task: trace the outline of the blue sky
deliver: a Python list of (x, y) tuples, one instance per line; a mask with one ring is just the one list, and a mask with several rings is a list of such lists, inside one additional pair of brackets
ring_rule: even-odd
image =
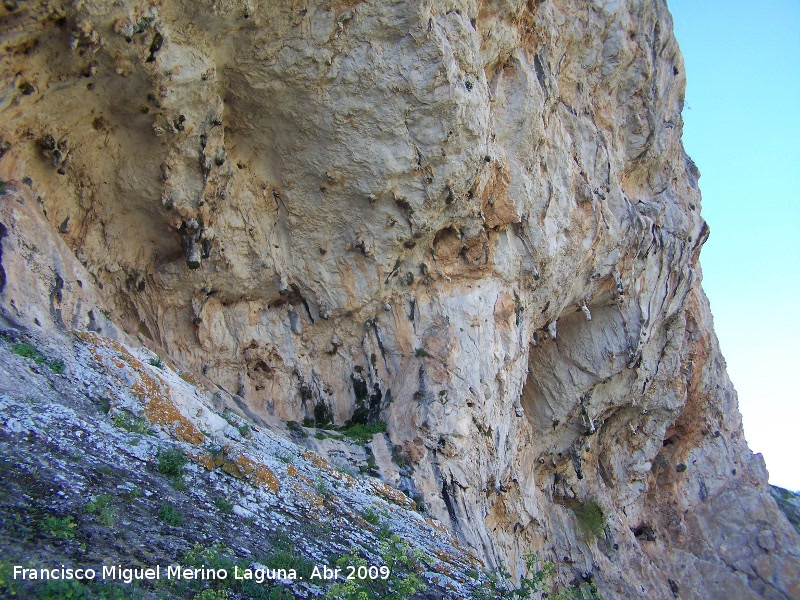
[(800, 17), (800, 0), (773, 0), (769, 2), (669, 0), (676, 36), (684, 56), (687, 79), (684, 146), (701, 171), (702, 214), (711, 227), (711, 235), (701, 254), (705, 290), (710, 300), (717, 333), (730, 376), (738, 392), (746, 436), (752, 450), (764, 454), (771, 483), (800, 491), (800, 281)]

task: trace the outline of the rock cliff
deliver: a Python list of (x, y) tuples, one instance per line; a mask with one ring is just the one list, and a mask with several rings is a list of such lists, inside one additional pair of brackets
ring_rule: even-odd
[(665, 1), (585, 2), (574, 0), (435, 0), (415, 2), (193, 0), (3, 2), (0, 74), (0, 176), (4, 181), (0, 300), (7, 325), (50, 332), (91, 330), (131, 345), (143, 344), (233, 396), (255, 417), (324, 426), (385, 421), (388, 431), (371, 442), (372, 457), (386, 481), (403, 490), (491, 567), (504, 564), (518, 577), (527, 551), (557, 563), (560, 582), (593, 581), (606, 598), (800, 598), (800, 540), (770, 495), (764, 462), (749, 451), (701, 285), (700, 250), (710, 231), (700, 215), (699, 171), (681, 146), (684, 70)]

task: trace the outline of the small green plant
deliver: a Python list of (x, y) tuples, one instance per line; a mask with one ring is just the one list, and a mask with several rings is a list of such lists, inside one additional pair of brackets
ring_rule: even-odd
[(46, 357), (33, 346), (27, 343), (18, 343), (11, 347), (11, 352), (22, 357), (32, 359), (38, 365), (39, 365), (47, 361)]
[(93, 583), (90, 587), (93, 599), (106, 600), (144, 600), (145, 596), (144, 592), (139, 588), (137, 581), (132, 584), (102, 582), (104, 583)]
[(503, 564), (491, 571), (485, 573), (485, 582), (476, 591), (474, 597), (479, 600), (512, 599), (514, 598), (527, 599), (544, 590), (546, 581), (551, 579), (555, 572), (555, 565), (549, 561), (539, 562), (538, 558), (532, 553), (526, 553), (524, 557), (525, 563), (525, 573), (521, 575), (519, 585), (515, 587), (512, 581), (512, 577)]
[(289, 452), (285, 452), (277, 455), (277, 458), (283, 462), (287, 464), (290, 464), (295, 460), (296, 456), (295, 454)]
[(61, 359), (57, 359), (50, 361), (49, 366), (52, 372), (56, 374), (62, 374), (65, 369), (65, 364)]
[(322, 477), (318, 475), (315, 480), (314, 488), (317, 493), (326, 498), (328, 498), (332, 495), (326, 481)]
[(43, 529), (53, 537), (59, 539), (69, 540), (74, 539), (75, 535), (74, 529), (78, 526), (75, 524), (72, 516), (68, 516), (61, 518), (49, 515), (43, 520)]
[[(21, 515), (15, 513), (8, 522), (4, 523), (8, 530), (12, 531), (18, 539), (26, 539), (33, 536), (34, 530), (31, 524), (30, 518), (25, 518)], [(8, 527), (10, 524), (10, 530)]]
[(88, 503), (85, 508), (87, 512), (98, 516), (98, 520), (105, 526), (112, 526), (116, 519), (116, 511), (111, 505), (111, 496), (104, 494), (100, 494), (93, 500)]
[(571, 507), (578, 521), (580, 527), (586, 534), (591, 534), (595, 537), (601, 537), (604, 533), (605, 523), (605, 519), (601, 509), (595, 502), (587, 502), (585, 503), (577, 503)]
[(103, 508), (98, 515), (99, 521), (104, 525), (109, 527), (113, 525), (116, 520), (116, 512), (113, 507), (108, 506)]
[(156, 358), (152, 358), (148, 361), (150, 365), (160, 369), (164, 369), (164, 364), (160, 357), (154, 357)]
[[(151, 430), (148, 422), (144, 418), (136, 416), (126, 412), (118, 412), (113, 416), (113, 421), (115, 425), (131, 433), (144, 434), (150, 434)], [(109, 402), (104, 399), (105, 404)], [(109, 408), (110, 410), (110, 404), (108, 404)]]
[(4, 594), (4, 597), (13, 597), (17, 596), (17, 592), (21, 591), (19, 584), (13, 577), (13, 569), (14, 565), (8, 561), (2, 560), (0, 563), (0, 593)]
[(364, 520), (373, 525), (377, 526), (385, 519), (385, 515), (371, 507), (367, 507), (361, 515)]
[[(211, 591), (221, 594), (233, 593), (237, 597), (258, 600), (291, 600), (295, 597), (279, 584), (264, 583), (260, 584), (253, 580), (230, 579), (210, 582), (208, 590), (198, 591), (198, 580), (185, 585), (198, 594), (190, 597), (188, 589), (181, 593), (181, 597), (203, 598), (203, 600), (216, 600), (230, 597), (227, 595), (215, 595), (200, 596), (199, 594)], [(232, 574), (237, 566), (240, 572), (246, 570), (252, 561), (237, 560), (232, 550), (219, 543), (215, 543), (210, 546), (195, 545), (183, 557), (183, 564), (192, 567), (203, 567), (217, 570), (223, 569)], [(288, 551), (291, 556), (289, 564), (278, 557), (274, 558), (270, 556), (258, 561), (273, 568), (295, 568), (302, 578), (310, 575), (313, 564), (301, 558), (289, 547)], [(306, 571), (299, 567), (301, 563), (309, 565)]]
[(222, 590), (206, 589), (199, 593), (194, 596), (192, 600), (228, 600), (229, 596), (227, 590)]
[(0, 195), (6, 195), (7, 191), (5, 188), (5, 184), (6, 182), (2, 180), (0, 180)]
[(159, 451), (157, 458), (157, 463), (156, 470), (160, 473), (167, 476), (176, 477), (180, 476), (185, 465), (188, 459), (182, 451), (172, 448)]
[(250, 426), (246, 423), (240, 423), (240, 418), (227, 408), (223, 410), (222, 416), (230, 425), (234, 427), (239, 431), (240, 435), (244, 437), (248, 437), (250, 433)]
[[(396, 535), (392, 535), (389, 539), (380, 543), (380, 554), (383, 565), (389, 569), (389, 579), (351, 579), (344, 582), (337, 582), (327, 591), (326, 598), (330, 600), (369, 600), (373, 599), (404, 600), (426, 590), (426, 586), (417, 572), (426, 558), (422, 552), (411, 548), (409, 544)], [(367, 566), (367, 560), (360, 556), (355, 548), (336, 561), (337, 565), (344, 568), (348, 566), (358, 567)]]
[(377, 421), (366, 425), (362, 424), (356, 424), (342, 430), (342, 434), (361, 443), (365, 443), (371, 440), (374, 435), (380, 433), (385, 433), (387, 429), (387, 424), (383, 421)]
[(596, 585), (592, 582), (588, 583), (571, 585), (557, 594), (550, 596), (555, 600), (603, 600), (599, 594)]
[(65, 599), (76, 600), (91, 599), (90, 589), (74, 580), (47, 580), (46, 584), (36, 592), (36, 596), (41, 600), (60, 600)]
[(218, 497), (214, 499), (214, 503), (217, 509), (224, 513), (231, 513), (233, 508), (233, 504), (224, 497)]
[(572, 585), (556, 593), (554, 577), (556, 571), (554, 562), (548, 561), (539, 561), (538, 557), (530, 551), (524, 554), (525, 566), (525, 571), (520, 577), (519, 585), (515, 587), (512, 581), (512, 576), (502, 563), (498, 568), (483, 573), (483, 582), (474, 594), (475, 600), (530, 599), (541, 593), (542, 598), (546, 597), (555, 600), (603, 600), (593, 583), (585, 583)]
[(296, 545), (284, 534), (280, 534), (272, 540), (271, 547), (267, 555), (264, 559), (264, 564), (270, 565), (270, 568), (287, 570), (294, 569), (298, 575), (305, 578), (310, 576), (314, 567), (314, 563), (296, 552)]
[(130, 501), (139, 498), (143, 496), (143, 492), (139, 487), (134, 485), (128, 491), (123, 492), (122, 497), (126, 500)]
[(423, 348), (417, 348), (415, 351), (415, 356), (419, 358), (421, 357), (425, 357), (429, 356), (429, 353)]
[(169, 502), (163, 502), (160, 507), (159, 512), (159, 518), (165, 523), (172, 526), (178, 526), (182, 524), (184, 520), (183, 516), (173, 504)]
[(88, 513), (97, 514), (104, 508), (110, 505), (111, 501), (111, 496), (104, 494), (100, 494), (91, 501), (87, 503), (85, 507)]

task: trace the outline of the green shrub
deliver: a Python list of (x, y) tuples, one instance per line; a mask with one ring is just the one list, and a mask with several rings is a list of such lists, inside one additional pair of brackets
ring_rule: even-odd
[(20, 590), (19, 580), (15, 580), (13, 576), (13, 569), (14, 565), (10, 561), (0, 560), (0, 592), (4, 595), (1, 597), (15, 597)]
[(105, 494), (101, 494), (97, 496), (96, 495), (95, 499), (87, 503), (85, 508), (89, 513), (93, 514), (97, 514), (104, 508), (110, 505), (111, 501), (111, 496)]
[(308, 578), (311, 574), (314, 567), (315, 566), (313, 562), (298, 554), (291, 542), (283, 538), (279, 538), (273, 542), (273, 546), (265, 558), (263, 562), (271, 568), (277, 569), (296, 570), (299, 577)]
[[(411, 548), (409, 544), (396, 535), (392, 535), (389, 539), (380, 544), (381, 563), (389, 568), (389, 578), (385, 580), (353, 579), (342, 582), (337, 582), (329, 588), (325, 598), (332, 600), (369, 600), (374, 599), (405, 600), (426, 589), (426, 585), (417, 573), (426, 557), (421, 551)], [(368, 562), (353, 549), (349, 553), (336, 561), (337, 565), (343, 568), (349, 565), (355, 567), (368, 566)]]
[(385, 433), (387, 429), (387, 425), (383, 420), (365, 425), (361, 424), (353, 425), (341, 431), (346, 436), (359, 442), (364, 443), (370, 441), (375, 434), (381, 433)]
[(61, 518), (49, 515), (43, 520), (43, 529), (53, 537), (59, 539), (69, 540), (74, 539), (75, 535), (74, 529), (78, 526), (74, 523), (72, 515)]
[(553, 577), (556, 568), (553, 563), (549, 561), (539, 562), (538, 558), (532, 553), (526, 553), (524, 557), (525, 563), (525, 573), (521, 575), (519, 586), (515, 587), (512, 581), (512, 576), (502, 563), (498, 568), (484, 573), (485, 581), (476, 591), (474, 597), (479, 600), (513, 599), (511, 598), (527, 599), (545, 590), (545, 582)]
[(361, 515), (364, 520), (373, 525), (377, 526), (382, 522), (384, 515), (377, 511), (372, 507), (368, 507)]
[(144, 593), (138, 586), (138, 581), (132, 584), (101, 582), (103, 583), (94, 582), (89, 586), (93, 594), (92, 598), (97, 598), (101, 600), (142, 600), (146, 597)]
[(199, 593), (194, 596), (193, 600), (228, 600), (229, 598), (228, 592), (225, 590), (219, 590), (207, 589)]
[(47, 361), (46, 357), (33, 346), (27, 343), (18, 343), (11, 347), (11, 352), (22, 357), (32, 359), (38, 365)]
[(56, 374), (62, 374), (65, 369), (65, 364), (61, 359), (57, 359), (50, 361), (49, 366), (52, 372)]
[(111, 505), (111, 496), (104, 494), (99, 494), (94, 500), (89, 502), (85, 507), (87, 512), (98, 516), (98, 520), (104, 525), (109, 526), (113, 525), (116, 519), (116, 512)]
[(415, 351), (415, 356), (418, 357), (425, 357), (429, 356), (429, 353), (423, 348), (417, 348)]
[(164, 369), (164, 364), (160, 357), (154, 357), (156, 358), (152, 358), (148, 361), (150, 365), (160, 369)]
[(170, 448), (168, 449), (159, 451), (157, 458), (157, 463), (156, 470), (161, 474), (173, 477), (181, 476), (183, 468), (187, 462), (187, 458), (182, 451)]
[(316, 476), (314, 488), (316, 492), (325, 498), (331, 498), (332, 493), (328, 486), (326, 481), (319, 475)]
[(595, 502), (588, 502), (586, 503), (577, 503), (571, 507), (578, 520), (579, 525), (584, 533), (591, 534), (595, 537), (600, 537), (603, 535), (605, 526), (605, 519), (601, 509)]
[(214, 499), (214, 503), (218, 510), (225, 513), (231, 513), (233, 508), (233, 504), (224, 497), (218, 497)]
[(555, 595), (551, 596), (554, 600), (602, 600), (602, 597), (600, 596), (594, 583), (585, 583), (572, 585)]
[(116, 512), (113, 507), (105, 507), (98, 513), (98, 518), (102, 524), (109, 527), (113, 525), (116, 520)]
[(39, 588), (36, 592), (36, 596), (41, 600), (62, 600), (66, 599), (73, 600), (91, 599), (91, 595), (89, 589), (85, 586), (74, 580), (52, 580), (47, 580), (45, 585)]
[(148, 421), (141, 417), (136, 416), (126, 412), (118, 412), (113, 416), (113, 421), (115, 425), (131, 433), (144, 434), (152, 434)]
[(122, 493), (122, 497), (127, 500), (130, 501), (134, 499), (139, 498), (143, 496), (142, 490), (135, 485), (128, 490)]
[[(267, 582), (260, 584), (253, 580), (238, 580), (230, 578), (229, 579), (209, 582), (209, 589), (200, 593), (206, 593), (212, 591), (218, 594), (232, 592), (238, 597), (254, 600), (293, 600), (294, 596), (277, 583)], [(241, 571), (248, 568), (251, 561), (237, 560), (232, 550), (219, 543), (215, 543), (208, 547), (197, 544), (184, 555), (182, 563), (190, 567), (202, 567), (216, 569), (224, 569), (232, 574), (236, 566)], [(268, 557), (258, 562), (268, 565), (272, 568), (298, 568), (286, 566), (279, 561), (273, 561)], [(180, 583), (196, 592), (201, 582), (197, 581)], [(211, 595), (205, 596), (195, 595), (194, 599), (201, 598), (208, 600), (229, 597)], [(305, 577), (310, 576), (312, 566), (306, 571), (298, 570), (298, 576)], [(180, 597), (191, 597), (187, 590), (180, 593)], [(292, 552), (296, 560), (296, 552)]]
[(163, 502), (160, 507), (159, 514), (159, 518), (166, 524), (174, 526), (178, 526), (182, 524), (184, 520), (183, 516), (174, 505), (169, 502)]

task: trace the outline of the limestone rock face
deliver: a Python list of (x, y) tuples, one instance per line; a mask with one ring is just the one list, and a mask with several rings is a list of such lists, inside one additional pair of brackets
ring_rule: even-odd
[[(681, 146), (684, 71), (665, 1), (587, 2), (572, 0), (263, 2), (194, 0), (5, 3), (0, 81), (0, 176), (7, 181), (2, 231), (29, 226), (9, 215), (37, 206), (52, 227), (53, 247), (66, 243), (88, 276), (62, 296), (76, 316), (66, 327), (88, 328), (81, 302), (104, 302), (117, 325), (243, 398), (253, 412), (289, 420), (386, 419), (390, 443), (380, 456), (401, 458), (407, 467), (391, 476), (491, 565), (502, 562), (519, 575), (526, 550), (558, 562), (561, 582), (591, 578), (607, 598), (800, 598), (800, 541), (770, 496), (763, 461), (747, 449), (733, 391), (713, 331), (697, 258), (710, 230), (700, 216), (699, 172)], [(44, 300), (24, 297), (23, 250), (2, 238), (5, 275), (15, 274), (0, 296), (6, 318), (29, 319)]]

